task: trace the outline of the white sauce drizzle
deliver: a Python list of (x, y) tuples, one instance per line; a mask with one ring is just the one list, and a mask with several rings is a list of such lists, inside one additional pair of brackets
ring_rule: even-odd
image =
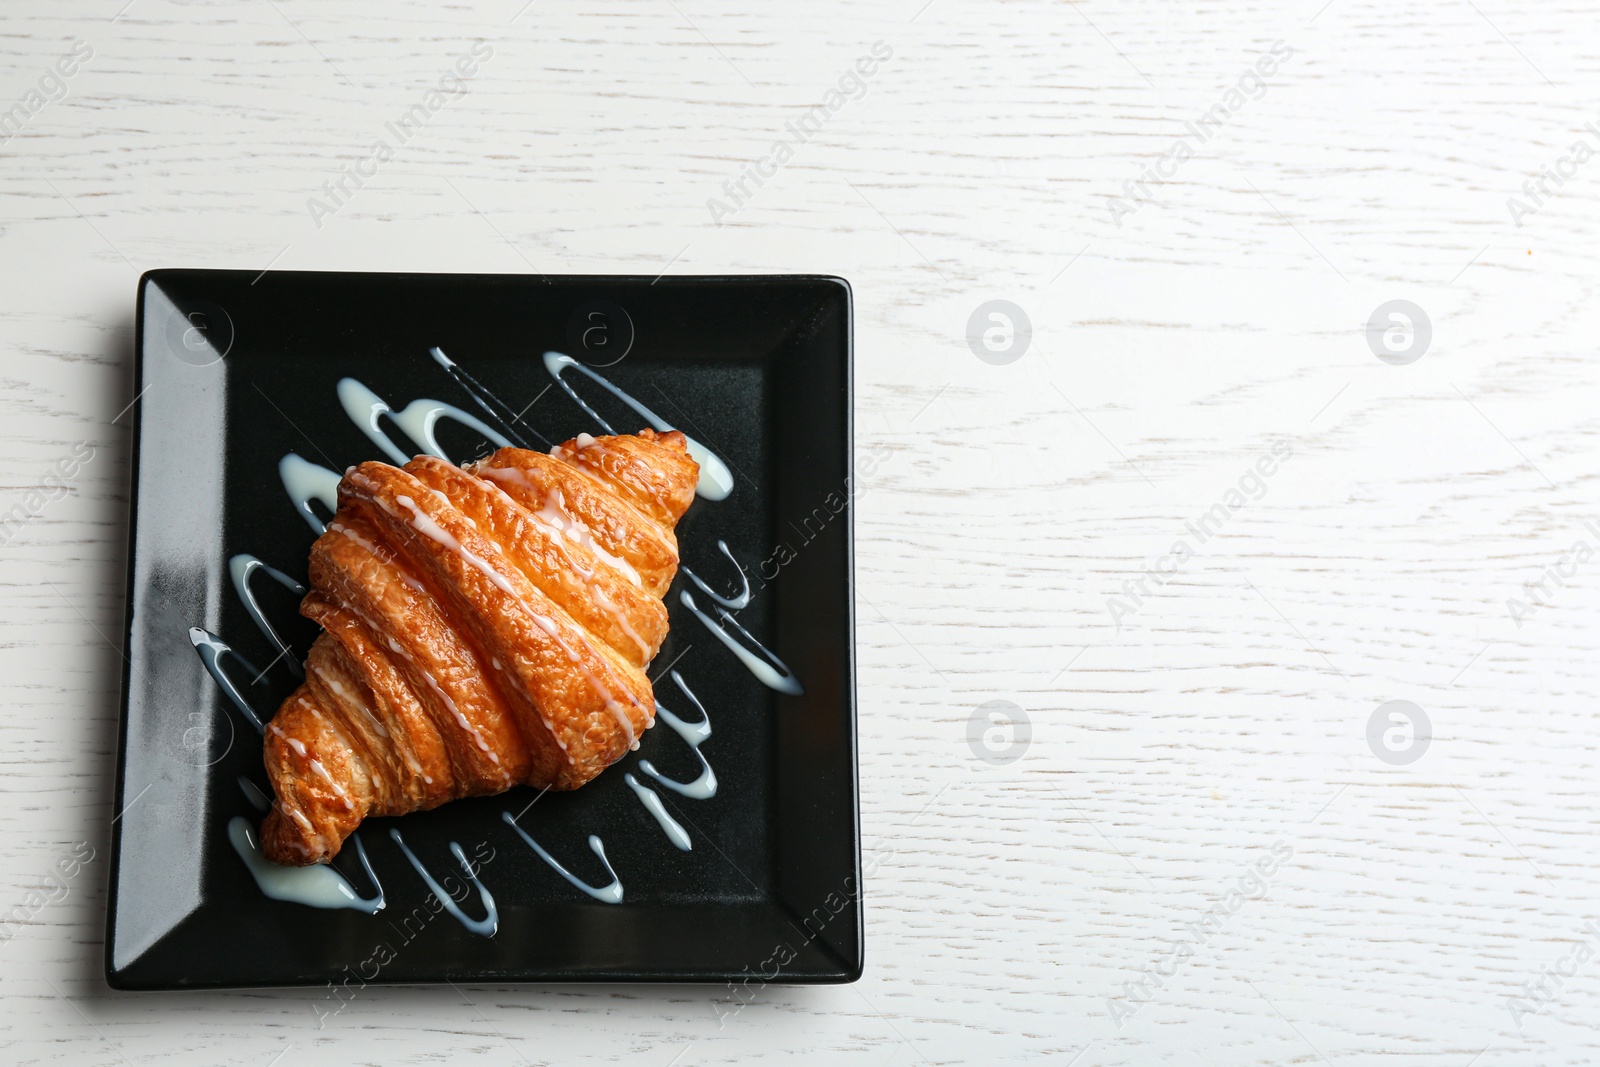
[[(302, 697), (297, 700), (300, 706), (307, 707), (321, 728), (329, 730), (336, 735), (339, 745), (348, 752), (351, 760), (357, 770), (364, 775), (375, 790), (376, 783), (364, 760), (359, 755), (355, 745), (339, 723), (327, 717), (319, 706)], [(347, 790), (328, 772), (321, 760), (312, 756), (308, 761), (309, 768), (326, 782), (329, 788), (340, 800), (347, 811), (354, 811), (355, 805)], [(297, 740), (291, 739), (289, 743), (296, 749), (296, 753), (304, 759), (307, 755), (303, 744)], [(271, 727), (276, 736), (284, 736), (275, 724)]]
[(458, 861), (471, 884), (477, 889), (486, 911), (485, 919), (477, 920), (470, 919), (431, 875), (404, 842), (398, 829), (390, 828), (390, 837), (400, 848), (413, 867), (445, 909), (472, 933), (487, 937), (493, 937), (498, 928), (498, 913), (494, 899), (487, 888), (473, 871), (467, 861), (461, 846), (453, 841), (449, 843), (449, 849)]
[[(519, 437), (520, 432), (525, 431), (549, 445), (548, 439), (522, 421), (524, 412), (513, 412), (508, 406), (451, 359), (438, 347), (431, 347), (430, 354), (443, 370), (487, 413), (498, 422), (512, 439), (515, 447), (528, 448), (532, 447)], [(522, 431), (517, 430), (518, 423), (522, 426)]]
[(249, 585), (250, 577), (258, 571), (262, 571), (301, 597), (307, 590), (286, 574), (266, 564), (253, 554), (243, 553), (233, 556), (229, 561), (230, 578), (240, 600), (257, 627), (280, 652), (280, 657), (297, 677), (305, 676), (302, 667), (289, 648), (266, 619)]
[[(545, 366), (556, 382), (579, 406), (609, 433), (616, 434), (615, 430), (562, 379), (562, 372), (569, 367), (576, 369), (600, 385), (646, 420), (658, 432), (673, 431), (674, 427), (637, 400), (592, 370), (571, 357), (558, 352), (550, 351), (544, 354)], [(699, 477), (696, 489), (697, 496), (713, 501), (724, 500), (734, 488), (733, 476), (726, 464), (701, 443), (685, 434), (687, 450), (699, 465)], [(579, 448), (586, 446), (582, 435), (578, 440)]]
[(642, 579), (637, 571), (628, 561), (607, 551), (598, 541), (589, 527), (567, 510), (561, 490), (555, 489), (535, 517), (555, 529), (559, 535), (587, 549), (600, 561), (621, 574), (635, 587), (642, 588)]
[(615, 904), (623, 900), (623, 886), (606, 856), (602, 840), (597, 835), (589, 835), (588, 845), (601, 861), (612, 878), (612, 882), (607, 886), (599, 887), (590, 886), (573, 875), (519, 826), (508, 812), (502, 812), (502, 818), (542, 859), (573, 886), (598, 901)]
[(360, 860), (369, 878), (378, 889), (377, 897), (368, 899), (358, 895), (348, 881), (329, 865), (321, 864), (299, 867), (285, 867), (273, 863), (264, 856), (249, 821), (240, 815), (229, 821), (228, 833), (231, 844), (252, 875), (263, 894), (272, 899), (326, 909), (346, 908), (373, 914), (385, 907), (384, 895), (358, 836), (353, 838)]
[[(582, 662), (578, 652), (564, 641), (553, 621), (533, 610), (520, 596), (507, 578), (483, 559), (461, 545), (458, 540), (420, 509), (410, 496), (401, 494), (395, 497), (396, 502), (411, 511), (413, 528), (452, 551), (481, 573), (503, 592), (556, 643), (574, 664)], [(604, 701), (606, 709), (614, 716), (626, 735), (630, 750), (638, 748), (636, 733), (626, 712), (596, 675), (585, 667), (584, 673), (589, 684)]]
[(347, 811), (354, 809), (354, 805), (348, 793), (329, 773), (319, 759), (309, 759), (309, 765), (313, 772), (326, 781), (331, 789), (339, 798)]
[(714, 770), (698, 747), (711, 736), (712, 730), (708, 713), (698, 698), (688, 687), (675, 669), (670, 676), (701, 714), (701, 722), (688, 724), (658, 703), (657, 713), (689, 746), (701, 763), (701, 773), (695, 780), (686, 783), (667, 778), (660, 773), (649, 760), (640, 760), (638, 769), (659, 784), (689, 799), (706, 800), (716, 795), (718, 783)]
[[(595, 568), (587, 568), (566, 549), (566, 542), (581, 545), (640, 589), (644, 586), (633, 566), (601, 548), (589, 528), (568, 512), (560, 490), (554, 490), (544, 500), (544, 505), (536, 512), (530, 512), (536, 523), (547, 531), (555, 548), (582, 580), (591, 597), (632, 641), (646, 662), (651, 657), (651, 648), (627, 619), (627, 615), (605, 592), (595, 579)], [(487, 467), (477, 472), (496, 492), (514, 504), (509, 494), (499, 488), (497, 475), (512, 475), (525, 486), (531, 486), (522, 470)]]
[(598, 586), (590, 585), (588, 590), (598, 605), (611, 616), (628, 638), (632, 640), (641, 654), (641, 662), (648, 663), (652, 653), (651, 648), (636, 631), (628, 620), (626, 614)]
[[(627, 637), (633, 641), (646, 662), (652, 654), (652, 650), (633, 627), (624, 611), (608, 596), (595, 579), (595, 569), (586, 567), (566, 549), (568, 542), (584, 547), (640, 588), (642, 583), (637, 571), (624, 561), (609, 554), (596, 543), (588, 527), (566, 512), (562, 495), (558, 488), (545, 498), (543, 506), (536, 512), (530, 512), (536, 523), (550, 537), (552, 546), (583, 581), (586, 589), (599, 607), (610, 616)], [(515, 507), (515, 503), (488, 472), (514, 473), (527, 485), (527, 480), (520, 470), (504, 472), (499, 468), (488, 468), (478, 472), (494, 491)]]
[(717, 546), (737, 571), (742, 588), (733, 598), (726, 598), (711, 589), (696, 573), (686, 566), (680, 566), (680, 571), (684, 574), (703, 592), (721, 607), (736, 611), (742, 609), (750, 603), (751, 591), (747, 576), (742, 567), (734, 557), (725, 541), (718, 539)]
[(434, 675), (425, 669), (418, 667), (419, 671), (429, 686), (444, 704), (460, 727), (471, 735), (479, 750), (488, 754), (492, 763), (499, 765), (498, 754), (491, 749), (482, 733), (470, 723), (460, 711), (455, 703), (443, 689)]
[(325, 524), (310, 507), (310, 501), (321, 501), (331, 513), (337, 512), (337, 489), (341, 476), (330, 469), (311, 463), (292, 451), (279, 461), (280, 479), (297, 510), (317, 534), (324, 532)]
[[(412, 665), (442, 702), (461, 728), (471, 735), (477, 747), (488, 754), (492, 763), (498, 765), (500, 761), (497, 753), (493, 752), (482, 734), (465, 718), (434, 676), (390, 635), (386, 640), (390, 651)], [(377, 547), (354, 531), (338, 523), (331, 523), (327, 529), (342, 534), (378, 555)], [(384, 634), (384, 627), (354, 605), (346, 605), (346, 610), (351, 611), (373, 634)], [(408, 768), (423, 779), (426, 784), (433, 785), (433, 779), (409, 753), (405, 757)], [(404, 584), (415, 591), (426, 595), (426, 589), (403, 569), (396, 568)], [(366, 708), (362, 701), (352, 698), (351, 702), (362, 707), (382, 735), (389, 736), (387, 729)], [(318, 677), (341, 695), (348, 695), (348, 691), (319, 670)]]
[[(570, 541), (587, 549), (600, 561), (617, 571), (633, 585), (642, 588), (642, 580), (636, 569), (625, 560), (610, 553), (599, 544), (590, 528), (567, 510), (563, 496), (559, 488), (544, 497), (542, 506), (536, 511), (530, 511), (536, 521), (548, 530), (556, 540)], [(493, 483), (510, 482), (534, 492), (535, 488), (524, 472), (517, 468), (479, 467), (475, 474)]]
[[(429, 515), (423, 511), (409, 495), (401, 494), (395, 497), (396, 501), (412, 513), (411, 525), (421, 533), (455, 553), (490, 580), (501, 591), (520, 603), (520, 596), (508, 579), (481, 557), (466, 549), (455, 537), (445, 530)], [(565, 647), (570, 659), (576, 659), (576, 652)]]
[(745, 630), (728, 611), (719, 607), (717, 611), (723, 622), (731, 624), (736, 631), (766, 657), (764, 661), (745, 648), (726, 632), (722, 624), (713, 620), (700, 610), (689, 592), (684, 590), (680, 592), (680, 600), (702, 623), (707, 629), (735, 654), (754, 676), (770, 688), (787, 695), (798, 696), (804, 694), (804, 688), (788, 667), (783, 662)]
[(625, 782), (634, 792), (646, 809), (656, 820), (672, 844), (683, 851), (692, 851), (692, 842), (686, 831), (666, 811), (659, 795), (639, 782), (630, 772), (623, 775)]
[[(288, 736), (277, 723), (274, 721), (267, 724), (267, 732), (271, 732), (274, 736), (282, 738), (299, 757), (304, 758), (307, 752), (305, 745), (299, 739)], [(300, 697), (297, 701), (297, 706), (312, 706), (308, 701)]]
[(418, 594), (427, 595), (426, 587), (407, 570), (396, 562), (393, 551), (362, 536), (355, 530), (335, 520), (327, 524), (327, 530), (340, 534), (363, 548), (383, 562), (390, 564), (395, 574), (407, 588)]
[(499, 447), (510, 447), (512, 443), (502, 434), (468, 412), (438, 400), (419, 398), (398, 413), (359, 380), (347, 377), (338, 382), (337, 392), (344, 410), (360, 429), (398, 466), (403, 466), (411, 458), (400, 450), (382, 429), (379, 420), (386, 415), (415, 443), (423, 446), (426, 453), (453, 463), (436, 440), (435, 427), (440, 418), (449, 417), (476, 431)]
[(348, 705), (359, 709), (379, 736), (387, 738), (390, 734), (386, 727), (377, 718), (362, 699), (341, 681), (318, 668), (313, 668), (312, 672), (319, 682), (331, 690)]
[(544, 506), (532, 515), (537, 523), (549, 533), (556, 549), (583, 581), (590, 595), (636, 645), (646, 660), (651, 656), (651, 649), (634, 629), (619, 606), (607, 596), (595, 578), (596, 570), (586, 567), (566, 549), (566, 541), (587, 549), (598, 559), (630, 581), (636, 587), (642, 588), (642, 582), (636, 570), (625, 561), (608, 553), (597, 543), (588, 527), (566, 512), (559, 488), (546, 498)]
[(220, 661), (223, 656), (230, 656), (248, 670), (255, 671), (254, 666), (220, 638), (199, 627), (189, 627), (188, 635), (206, 670), (258, 733), (264, 730), (263, 722), (223, 669)]
[[(432, 785), (434, 781), (412, 754), (408, 745), (402, 752), (409, 771), (421, 777), (427, 785)], [(371, 617), (352, 604), (345, 607), (375, 635), (383, 633), (383, 628)], [(413, 656), (390, 636), (387, 640), (389, 650), (420, 670), (422, 669)], [(352, 532), (336, 523), (330, 525), (329, 529), (340, 532), (364, 544), (369, 544), (358, 537)], [(387, 730), (366, 707), (364, 703), (358, 701), (383, 735), (388, 736)], [(407, 584), (414, 584), (416, 580), (405, 577)], [(322, 673), (318, 672), (318, 677), (327, 678)], [(417, 591), (423, 591), (418, 584)]]

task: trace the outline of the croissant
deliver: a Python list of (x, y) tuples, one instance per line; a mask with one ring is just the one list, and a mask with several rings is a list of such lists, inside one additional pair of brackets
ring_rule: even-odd
[(677, 570), (676, 523), (693, 499), (698, 470), (681, 433), (644, 430), (637, 435), (574, 438), (546, 454), (508, 447), (464, 468), (424, 455), (399, 468), (372, 461), (348, 469), (339, 484), (337, 512), (309, 553), (310, 585), (300, 612), (323, 627), (306, 658), (306, 678), (266, 726), (264, 757), (275, 800), (261, 830), (262, 849), (272, 862), (298, 866), (329, 861), (364, 818), (432, 808), (452, 799), (498, 793), (517, 785), (566, 790), (582, 786), (631, 749), (656, 718), (652, 687), (644, 672), (666, 636), (669, 621), (662, 599)]

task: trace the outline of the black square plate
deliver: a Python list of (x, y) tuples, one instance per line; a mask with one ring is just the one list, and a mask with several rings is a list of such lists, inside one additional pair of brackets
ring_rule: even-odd
[[(829, 277), (553, 277), (158, 270), (142, 277), (138, 297), (139, 417), (106, 977), (117, 988), (486, 981), (854, 981), (862, 966), (854, 701), (852, 580), (851, 301), (848, 283)], [(286, 490), (279, 463), (289, 453), (332, 471), (384, 455), (340, 405), (338, 382), (356, 378), (398, 412), (423, 397), (453, 405), (540, 448), (583, 432), (634, 432), (648, 421), (580, 370), (553, 378), (543, 353), (563, 351), (725, 460), (734, 486), (724, 500), (697, 499), (678, 527), (683, 563), (724, 596), (739, 587), (724, 541), (753, 589), (748, 606), (726, 615), (682, 572), (668, 597), (672, 631), (650, 671), (660, 703), (691, 724), (700, 716), (670, 677), (676, 670), (703, 704), (714, 732), (697, 750), (660, 720), (636, 751), (578, 792), (540, 795), (528, 788), (365, 824), (358, 833), (388, 905), (374, 915), (268, 899), (229, 838), (233, 819), (260, 820), (243, 780), (265, 788), (259, 734), (209, 674), (198, 653), (210, 634), (232, 647), (221, 668), (264, 719), (296, 684), (295, 667), (316, 631), (295, 613), (296, 594), (260, 573), (249, 586), (295, 656), (284, 657), (248, 614), (230, 579), (230, 560), (245, 552), (303, 583), (313, 530)], [(498, 932), (481, 937), (446, 911), (389, 833), (392, 827), (471, 919), (486, 909), (450, 850), (455, 842), (472, 858), (499, 911)], [(588, 839), (598, 837), (624, 891), (620, 904), (590, 899), (527, 845), (503, 812), (578, 880), (595, 887), (612, 881)], [(780, 659), (805, 689), (794, 696), (765, 685), (728, 644), (752, 651), (755, 640)], [(448, 417), (436, 425), (437, 445), (458, 463), (487, 450), (485, 436)], [(679, 795), (640, 770), (641, 759), (679, 783), (697, 778), (704, 755), (719, 783), (709, 800)], [(629, 773), (656, 792), (693, 847), (678, 849), (623, 776)], [(503, 405), (492, 414), (429, 351), (437, 346)], [(374, 891), (353, 847), (334, 864), (359, 895)], [(387, 419), (383, 429), (407, 456), (425, 448)], [(681, 592), (692, 592), (704, 619), (685, 606)]]

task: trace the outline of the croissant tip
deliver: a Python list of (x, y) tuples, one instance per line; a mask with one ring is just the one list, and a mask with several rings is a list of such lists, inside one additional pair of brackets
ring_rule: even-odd
[(267, 815), (260, 829), (260, 840), (264, 856), (271, 862), (279, 866), (298, 867), (329, 863), (338, 850), (319, 846), (307, 834), (299, 832), (292, 821), (284, 817), (276, 804)]
[(680, 431), (674, 429), (657, 436), (656, 441), (682, 451), (687, 451), (687, 437)]

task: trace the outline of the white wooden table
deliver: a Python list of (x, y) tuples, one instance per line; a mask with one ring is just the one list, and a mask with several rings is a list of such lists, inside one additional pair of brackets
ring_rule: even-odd
[[(943, 1063), (1572, 1065), (1600, 1062), (1600, 724), (1599, 394), (1595, 364), (1600, 217), (1597, 5), (1309, 0), (1281, 5), (939, 0), (789, 5), (673, 0), (332, 3), (13, 0), (0, 10), (0, 108), (24, 104), (0, 153), (0, 510), (27, 520), (0, 530), (0, 908), (28, 912), (0, 947), (0, 1060), (52, 1064), (249, 1064), (600, 1063)], [(862, 816), (868, 860), (866, 977), (845, 988), (772, 988), (718, 1028), (726, 991), (699, 987), (374, 989), (319, 1030), (312, 990), (127, 996), (100, 979), (123, 600), (133, 299), (138, 272), (160, 266), (602, 273), (823, 272), (848, 276), (856, 295), (858, 447), (893, 450), (858, 500)], [(342, 204), (307, 205), (480, 40), (493, 56)], [(968, 318), (994, 298), (1023, 308), (1035, 332), (1013, 363), (968, 340)], [(1366, 323), (1394, 299), (1423, 310), (1432, 335), (1398, 330), (1399, 365), (1376, 358)], [(996, 725), (982, 739), (1013, 762), (979, 760), (967, 738), (972, 715), (996, 699), (1024, 709), (1032, 736)], [(1413, 731), (1371, 717), (1388, 700), (1410, 701), (1432, 725)], [(58, 859), (77, 872), (30, 908)]]

